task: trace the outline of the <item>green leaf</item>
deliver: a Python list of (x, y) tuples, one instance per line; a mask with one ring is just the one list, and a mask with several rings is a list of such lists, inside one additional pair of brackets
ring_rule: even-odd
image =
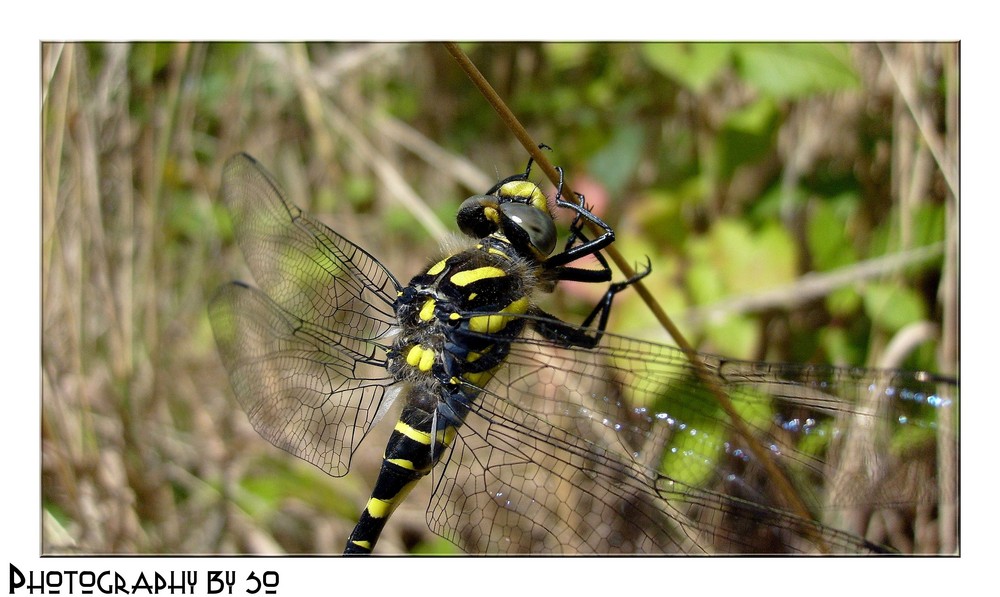
[(843, 210), (839, 210), (834, 204), (824, 201), (817, 201), (811, 206), (806, 229), (807, 242), (814, 268), (820, 271), (827, 271), (853, 264), (857, 259), (852, 242), (848, 235), (847, 217)]
[(862, 362), (863, 357), (858, 350), (856, 344), (852, 340), (844, 329), (836, 327), (828, 327), (821, 330), (819, 334), (820, 338), (820, 344), (827, 355), (829, 362), (841, 365), (853, 365)]
[(720, 241), (726, 243), (727, 260), (724, 266), (726, 283), (730, 291), (737, 294), (769, 289), (792, 282), (796, 275), (797, 252), (794, 241), (786, 229), (778, 223), (771, 223), (752, 234), (747, 234), (745, 230), (739, 231), (730, 226), (720, 227)]
[(686, 285), (689, 289), (693, 300), (695, 304), (708, 304), (723, 298), (726, 294), (719, 271), (707, 262), (701, 261), (691, 265), (686, 272), (685, 279)]
[(410, 553), (421, 555), (463, 555), (463, 552), (456, 545), (444, 538), (439, 536), (435, 536), (425, 541), (421, 542), (414, 546)]
[(617, 128), (612, 138), (608, 144), (590, 158), (589, 165), (591, 172), (604, 183), (612, 194), (619, 193), (631, 175), (640, 159), (644, 140), (644, 133), (642, 127), (635, 125), (629, 125)]
[(870, 284), (863, 290), (862, 295), (865, 311), (876, 325), (890, 332), (896, 332), (907, 324), (926, 318), (926, 311), (922, 297), (909, 288), (883, 283)]
[(765, 97), (753, 102), (729, 115), (719, 135), (718, 151), (720, 177), (728, 178), (741, 166), (756, 162), (773, 150), (779, 121), (777, 108), (771, 99)]
[(832, 291), (826, 298), (826, 305), (830, 313), (834, 317), (845, 317), (849, 316), (859, 308), (861, 302), (860, 297), (855, 288), (849, 286), (845, 286)]
[(735, 45), (738, 69), (743, 78), (764, 93), (783, 99), (802, 97), (816, 93), (858, 88), (859, 79), (852, 65), (848, 47), (844, 44), (810, 43), (756, 43)]
[(697, 93), (702, 93), (730, 61), (732, 53), (731, 45), (724, 43), (651, 43), (642, 45), (642, 55), (651, 66), (664, 75)]
[(727, 116), (725, 126), (730, 129), (741, 131), (749, 134), (762, 136), (767, 135), (773, 130), (777, 114), (777, 110), (773, 101), (769, 98), (761, 98), (744, 106)]
[(707, 326), (707, 338), (712, 347), (712, 351), (734, 357), (748, 359), (752, 357), (760, 343), (760, 328), (757, 322), (750, 317), (742, 315), (732, 315), (717, 323), (713, 322)]
[(721, 424), (725, 419), (716, 400), (706, 388), (692, 376), (680, 376), (668, 380), (660, 389), (659, 395), (652, 408), (670, 418), (667, 423), (673, 430), (664, 448), (660, 468), (679, 482), (698, 485), (713, 473), (723, 444)]
[(916, 246), (925, 246), (944, 241), (945, 232), (945, 206), (941, 204), (920, 204), (912, 215), (913, 231), (913, 239), (912, 244)]
[(796, 274), (797, 253), (794, 242), (788, 232), (779, 223), (769, 223), (754, 233), (745, 222), (732, 219), (722, 219), (717, 221), (707, 236), (689, 241), (687, 248), (691, 262), (687, 279), (696, 303), (702, 304), (736, 294), (743, 294), (773, 288), (792, 282)]
[(594, 44), (574, 42), (570, 43), (558, 42), (560, 43), (546, 43), (541, 46), (545, 56), (552, 68), (562, 71), (586, 65), (591, 56)]
[(892, 436), (890, 448), (893, 454), (905, 455), (917, 450), (925, 449), (934, 446), (937, 436), (935, 431), (932, 427), (919, 425), (904, 425)]
[(343, 518), (352, 519), (358, 514), (352, 502), (336, 484), (326, 483), (329, 479), (316, 469), (294, 461), (290, 467), (287, 462), (275, 458), (263, 457), (254, 462), (254, 466), (242, 480), (241, 487), (246, 491), (236, 496), (241, 507), (256, 516), (266, 515), (278, 509), (290, 496), (312, 506), (321, 511), (337, 515)]

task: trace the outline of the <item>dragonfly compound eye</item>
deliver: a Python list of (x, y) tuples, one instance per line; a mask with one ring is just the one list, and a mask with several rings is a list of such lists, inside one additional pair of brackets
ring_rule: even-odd
[(544, 256), (551, 254), (556, 244), (556, 232), (554, 223), (551, 216), (546, 212), (540, 211), (536, 206), (522, 203), (504, 203), (499, 206), (503, 216), (502, 220), (505, 235), (513, 242), (527, 242), (535, 253)]

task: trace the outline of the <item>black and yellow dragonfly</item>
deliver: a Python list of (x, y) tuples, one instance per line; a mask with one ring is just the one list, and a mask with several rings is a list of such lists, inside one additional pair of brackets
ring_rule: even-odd
[[(449, 250), (404, 286), (371, 254), (286, 201), (276, 181), (251, 157), (239, 153), (225, 165), (222, 191), (238, 241), (258, 287), (235, 281), (221, 289), (209, 308), (213, 329), (238, 400), (261, 436), (337, 478), (347, 473), (356, 449), (393, 404), (402, 404), (374, 490), (346, 544), (345, 553), (371, 553), (388, 516), (424, 476), (434, 485), (426, 516), (430, 529), (471, 553), (842, 553), (931, 550), (935, 539), (913, 545), (898, 529), (930, 516), (945, 535), (956, 526), (957, 382), (927, 373), (746, 362), (700, 354), (698, 367), (676, 348), (604, 332), (614, 296), (650, 271), (616, 283), (601, 250), (615, 239), (611, 228), (590, 212), (583, 200), (568, 201), (558, 191), (553, 204), (575, 217), (561, 251), (547, 199), (529, 179), (531, 165), (460, 206), (457, 222), (470, 239), (467, 247)], [(607, 292), (580, 326), (541, 311), (533, 297), (566, 279), (608, 285)], [(571, 263), (588, 254), (596, 257), (597, 269), (573, 267)], [(721, 388), (732, 405), (724, 410), (710, 386)], [(591, 223), (602, 233), (584, 232)]]

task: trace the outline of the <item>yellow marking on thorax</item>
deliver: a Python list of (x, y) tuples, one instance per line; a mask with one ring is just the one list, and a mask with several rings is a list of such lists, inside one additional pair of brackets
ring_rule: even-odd
[(419, 311), (419, 316), (422, 321), (430, 321), (433, 317), (434, 313), (435, 301), (433, 298), (429, 298), (423, 305), (420, 312)]
[(420, 361), (421, 355), (422, 357), (423, 349), (419, 345), (415, 345), (410, 348), (407, 354), (406, 360), (408, 364), (412, 367), (416, 367)]
[(463, 374), (462, 378), (466, 381), (481, 388), (492, 379), (497, 368), (480, 372)]
[(435, 354), (432, 350), (425, 348), (421, 357), (420, 361), (418, 365), (418, 369), (424, 372), (430, 371), (433, 365), (435, 358)]
[(491, 266), (485, 266), (469, 270), (458, 272), (451, 276), (450, 281), (458, 286), (464, 286), (483, 279), (503, 277), (507, 275), (504, 270)]
[(413, 345), (407, 353), (406, 361), (411, 367), (415, 367), (421, 371), (426, 372), (431, 370), (435, 359), (435, 354), (433, 350), (417, 345)]
[(495, 207), (486, 206), (483, 210), (483, 215), (489, 220), (495, 224), (499, 224), (500, 220), (499, 214)]
[(445, 259), (438, 262), (429, 268), (426, 273), (429, 275), (434, 276), (440, 273), (445, 269), (446, 265), (446, 259)]
[[(474, 332), (488, 334), (495, 333), (503, 329), (512, 318), (497, 314), (492, 315), (477, 316), (469, 318), (469, 329)], [(530, 305), (529, 297), (525, 296), (510, 303), (501, 313), (520, 314), (525, 313)]]

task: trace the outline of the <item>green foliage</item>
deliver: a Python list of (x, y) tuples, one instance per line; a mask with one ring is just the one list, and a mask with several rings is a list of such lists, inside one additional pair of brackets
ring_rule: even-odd
[[(839, 365), (847, 365), (863, 363), (864, 359), (863, 351), (865, 347), (858, 344), (844, 328), (831, 326), (819, 331), (819, 344), (831, 363)], [(860, 299), (852, 301), (856, 306)], [(851, 296), (858, 297), (853, 292)], [(831, 297), (827, 302), (833, 302)], [(855, 307), (849, 310), (853, 312)]]
[(609, 191), (615, 194), (620, 193), (631, 179), (634, 173), (635, 165), (640, 162), (644, 141), (642, 129), (638, 125), (624, 126), (617, 130), (607, 144), (593, 155), (589, 161), (590, 170), (605, 183)]
[(709, 322), (705, 328), (705, 343), (709, 345), (711, 350), (718, 353), (746, 359), (753, 358), (761, 342), (761, 332), (755, 320), (749, 316), (737, 315), (714, 322)]
[(752, 165), (769, 155), (773, 150), (779, 122), (777, 107), (771, 99), (765, 96), (730, 113), (723, 124), (718, 140), (718, 176), (725, 179), (732, 177), (738, 168)]
[(719, 433), (724, 416), (710, 393), (700, 385), (693, 375), (667, 384), (661, 389), (659, 402), (654, 405), (655, 412), (664, 413), (672, 419), (667, 423), (674, 429), (663, 451), (661, 470), (670, 471), (673, 479), (682, 483), (701, 484), (715, 468), (715, 462), (723, 445), (724, 434)]
[[(807, 225), (806, 235), (807, 245), (814, 267), (820, 271), (828, 271), (856, 262), (856, 255), (847, 224), (851, 213), (837, 208), (834, 201), (817, 201), (812, 204)], [(848, 198), (852, 204), (858, 202), (855, 196)]]
[(237, 496), (238, 505), (253, 516), (268, 517), (281, 508), (286, 501), (294, 499), (314, 509), (319, 513), (349, 518), (358, 516), (358, 510), (351, 504), (350, 496), (345, 496), (338, 488), (343, 486), (328, 482), (327, 476), (311, 466), (301, 463), (291, 467), (286, 466), (284, 462), (268, 457), (259, 460), (253, 470), (242, 478), (241, 485), (245, 492)]
[(875, 283), (866, 286), (862, 294), (865, 311), (872, 320), (874, 324), (890, 332), (898, 331), (908, 324), (925, 318), (926, 312), (922, 297), (911, 289), (887, 283)]
[(739, 45), (736, 60), (740, 75), (762, 92), (777, 98), (802, 98), (818, 93), (856, 89), (860, 82), (852, 64), (846, 44), (791, 43), (756, 43)]
[(457, 548), (454, 544), (440, 536), (435, 535), (427, 541), (421, 542), (414, 546), (411, 553), (415, 555), (463, 555), (463, 552)]
[(741, 79), (766, 95), (780, 99), (802, 98), (817, 93), (855, 89), (861, 84), (852, 64), (848, 46), (843, 44), (787, 43), (663, 43), (642, 45), (642, 56), (656, 70), (697, 94), (704, 94), (713, 83), (719, 81), (723, 72), (732, 66)]
[(795, 278), (796, 258), (794, 242), (784, 228), (774, 222), (754, 231), (746, 222), (730, 219), (718, 220), (706, 236), (691, 241), (688, 250), (693, 261), (692, 270), (702, 269), (707, 270), (705, 275), (715, 277), (718, 281), (702, 288), (693, 287), (697, 302), (716, 301), (731, 293), (745, 293), (777, 286), (791, 281)]
[(703, 93), (717, 76), (731, 62), (734, 45), (726, 43), (658, 43), (654, 44), (644, 44), (641, 49), (643, 56), (655, 70), (674, 79), (697, 94)]

